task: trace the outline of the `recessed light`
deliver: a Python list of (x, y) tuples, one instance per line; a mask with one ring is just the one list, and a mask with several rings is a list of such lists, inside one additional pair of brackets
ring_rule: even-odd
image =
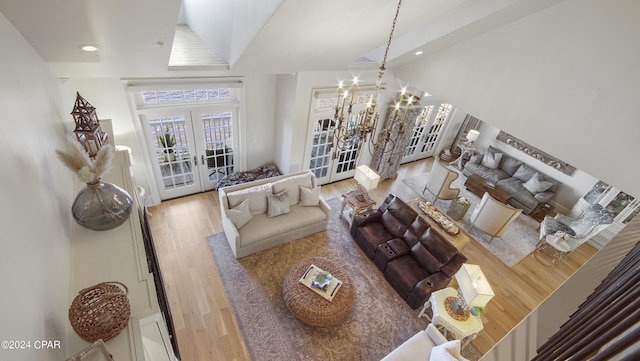
[(83, 51), (88, 52), (95, 52), (99, 50), (99, 47), (96, 45), (81, 45), (80, 47)]
[(423, 54), (423, 51), (419, 50), (421, 51), (417, 51), (416, 50), (415, 55), (418, 56)]

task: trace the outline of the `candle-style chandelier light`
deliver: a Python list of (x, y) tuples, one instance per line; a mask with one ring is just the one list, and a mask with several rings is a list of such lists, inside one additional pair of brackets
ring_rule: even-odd
[(340, 151), (345, 151), (354, 148), (359, 156), (362, 145), (368, 141), (374, 146), (369, 148), (371, 152), (379, 147), (383, 152), (394, 147), (386, 147), (390, 143), (394, 143), (398, 136), (403, 133), (409, 108), (416, 102), (417, 97), (409, 94), (403, 89), (396, 100), (394, 109), (391, 115), (391, 120), (378, 134), (376, 130), (378, 121), (380, 117), (376, 110), (378, 94), (382, 87), (382, 79), (384, 74), (386, 62), (402, 1), (399, 0), (396, 10), (383, 59), (378, 70), (378, 75), (372, 96), (369, 100), (365, 109), (356, 114), (352, 114), (354, 100), (358, 86), (358, 77), (353, 79), (350, 91), (346, 89), (342, 81), (339, 82), (334, 116), (331, 122), (335, 125), (332, 144), (333, 150), (333, 159), (337, 158)]

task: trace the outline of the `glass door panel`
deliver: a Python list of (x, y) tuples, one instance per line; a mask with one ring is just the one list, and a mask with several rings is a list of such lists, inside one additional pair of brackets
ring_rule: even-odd
[(422, 146), (423, 135), (426, 128), (427, 122), (433, 110), (434, 106), (432, 105), (424, 108), (423, 112), (416, 118), (413, 125), (412, 134), (410, 137), (403, 156), (403, 162), (415, 160), (415, 157), (418, 151)]
[(421, 151), (425, 157), (432, 156), (436, 145), (444, 125), (449, 118), (452, 108), (451, 104), (441, 104), (435, 117), (435, 118), (428, 128), (428, 130), (424, 137), (423, 141), (423, 145)]
[(220, 179), (234, 172), (234, 124), (235, 112), (231, 110), (229, 111), (211, 110), (199, 110), (194, 118), (199, 119), (199, 126), (200, 134), (195, 134), (198, 141), (198, 152), (200, 155), (200, 161), (202, 180), (205, 189), (213, 189)]
[(316, 176), (320, 184), (328, 183), (331, 175), (330, 168), (331, 164), (332, 150), (333, 122), (328, 118), (316, 120), (313, 132), (313, 138), (311, 146), (311, 154), (309, 168)]
[(193, 147), (193, 131), (191, 127), (189, 113), (174, 112), (170, 114), (148, 115), (144, 116), (146, 125), (150, 135), (148, 145), (152, 154), (155, 154), (155, 167), (154, 171), (159, 188), (161, 198), (166, 199), (190, 194), (200, 189), (198, 169), (194, 167), (193, 158), (195, 151)]

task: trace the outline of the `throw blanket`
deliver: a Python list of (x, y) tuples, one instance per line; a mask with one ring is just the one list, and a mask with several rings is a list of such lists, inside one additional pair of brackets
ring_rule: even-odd
[(250, 170), (242, 172), (233, 173), (225, 176), (219, 180), (215, 188), (216, 190), (219, 188), (234, 185), (248, 182), (261, 179), (269, 178), (281, 175), (277, 167), (273, 164), (269, 164)]

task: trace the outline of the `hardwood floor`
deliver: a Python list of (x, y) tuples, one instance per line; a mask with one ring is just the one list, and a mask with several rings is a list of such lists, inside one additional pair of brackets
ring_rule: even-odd
[[(222, 231), (217, 191), (212, 191), (167, 201), (149, 209), (151, 213), (150, 222), (160, 264), (164, 277), (182, 359), (184, 361), (225, 360), (250, 360), (205, 237)], [(489, 280), (496, 295), (489, 304), (488, 312), (483, 315), (484, 329), (472, 343), (483, 353), (487, 351), (596, 252), (594, 247), (584, 244), (555, 267), (544, 266), (529, 255), (511, 268), (508, 267), (473, 239), (464, 251), (470, 263), (479, 264)], [(401, 167), (395, 180), (386, 180), (370, 193), (373, 199), (380, 203), (388, 193), (393, 193), (406, 201), (419, 196), (400, 180), (418, 174), (424, 174), (430, 167), (431, 159), (406, 164)], [(355, 188), (355, 180), (349, 179), (323, 186), (322, 194), (325, 199), (339, 198), (341, 194)]]

